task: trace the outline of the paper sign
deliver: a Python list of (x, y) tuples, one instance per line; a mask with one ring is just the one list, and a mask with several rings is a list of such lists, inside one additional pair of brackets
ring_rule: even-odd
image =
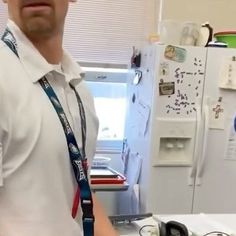
[(225, 59), (221, 66), (221, 69), (219, 81), (219, 87), (223, 89), (229, 89), (236, 90), (236, 59), (234, 56), (233, 58), (229, 58)]
[(144, 137), (147, 131), (148, 127), (150, 112), (150, 107), (140, 100), (138, 104), (138, 116), (137, 114), (138, 126), (139, 132), (138, 132), (140, 137)]
[(225, 104), (222, 102), (220, 102), (212, 101), (210, 107), (209, 128), (212, 129), (225, 129)]
[(236, 113), (234, 119), (233, 117), (233, 122), (232, 122), (229, 135), (228, 140), (227, 149), (225, 159), (230, 160), (234, 160), (235, 162), (236, 158), (236, 134), (235, 125)]

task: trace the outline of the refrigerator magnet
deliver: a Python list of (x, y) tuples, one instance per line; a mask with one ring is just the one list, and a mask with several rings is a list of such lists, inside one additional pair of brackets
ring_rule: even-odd
[(161, 80), (161, 82), (159, 84), (159, 94), (160, 96), (167, 95), (173, 95), (175, 92), (175, 82), (163, 82), (163, 80)]
[(186, 57), (186, 53), (187, 53), (185, 49), (183, 48), (178, 47), (170, 45), (168, 45), (165, 49), (164, 55), (166, 59), (182, 63), (185, 61)]
[(162, 76), (168, 76), (169, 74), (169, 64), (165, 62), (161, 62), (163, 63), (160, 63), (160, 70), (159, 75)]

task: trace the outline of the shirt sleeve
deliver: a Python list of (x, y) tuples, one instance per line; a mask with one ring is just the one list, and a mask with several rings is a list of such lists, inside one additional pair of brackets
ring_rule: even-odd
[(6, 103), (5, 102), (5, 92), (3, 84), (2, 85), (1, 80), (2, 78), (0, 74), (0, 189), (4, 184), (3, 172), (4, 148), (5, 143), (6, 145), (6, 140), (7, 122), (7, 110), (6, 110), (8, 107)]
[(0, 95), (0, 187), (3, 186), (3, 129), (2, 125), (3, 121), (3, 114), (2, 99), (1, 92)]
[(3, 186), (3, 172), (2, 174), (3, 170), (2, 166), (3, 164), (2, 165), (3, 159), (3, 155), (2, 144), (0, 141), (0, 187)]

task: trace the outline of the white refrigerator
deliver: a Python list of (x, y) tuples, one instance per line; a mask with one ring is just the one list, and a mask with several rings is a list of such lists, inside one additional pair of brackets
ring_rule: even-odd
[(177, 214), (205, 212), (210, 213), (225, 213), (236, 212), (236, 190), (235, 186), (236, 178), (236, 120), (236, 49), (192, 47), (188, 47), (152, 44), (145, 47), (142, 53), (141, 67), (136, 69), (136, 77), (133, 70), (128, 83), (128, 103), (125, 136), (131, 154), (138, 154), (142, 159), (142, 167), (139, 182), (139, 190), (140, 212), (152, 212), (160, 214)]

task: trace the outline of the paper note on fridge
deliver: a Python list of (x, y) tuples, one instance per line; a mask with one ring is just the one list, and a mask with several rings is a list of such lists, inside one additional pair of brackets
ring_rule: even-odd
[[(225, 156), (225, 159), (230, 160), (234, 160), (235, 162), (236, 158), (236, 133), (234, 125), (235, 127), (235, 119), (234, 117), (232, 122), (231, 122), (229, 134), (228, 139), (227, 148)], [(236, 114), (235, 115), (236, 117)]]
[(219, 87), (225, 89), (229, 89), (236, 90), (236, 58), (234, 57), (230, 58), (225, 58), (223, 61), (222, 66), (221, 64), (221, 69), (219, 81)]
[(209, 109), (210, 109), (209, 114), (209, 128), (212, 129), (225, 129), (225, 114), (226, 112), (225, 107), (226, 107), (224, 103), (222, 102), (215, 101), (211, 101)]
[(145, 136), (145, 135), (147, 131), (149, 119), (150, 113), (150, 107), (143, 102), (144, 101), (139, 100), (138, 105), (138, 118), (137, 116), (138, 122), (139, 136)]

